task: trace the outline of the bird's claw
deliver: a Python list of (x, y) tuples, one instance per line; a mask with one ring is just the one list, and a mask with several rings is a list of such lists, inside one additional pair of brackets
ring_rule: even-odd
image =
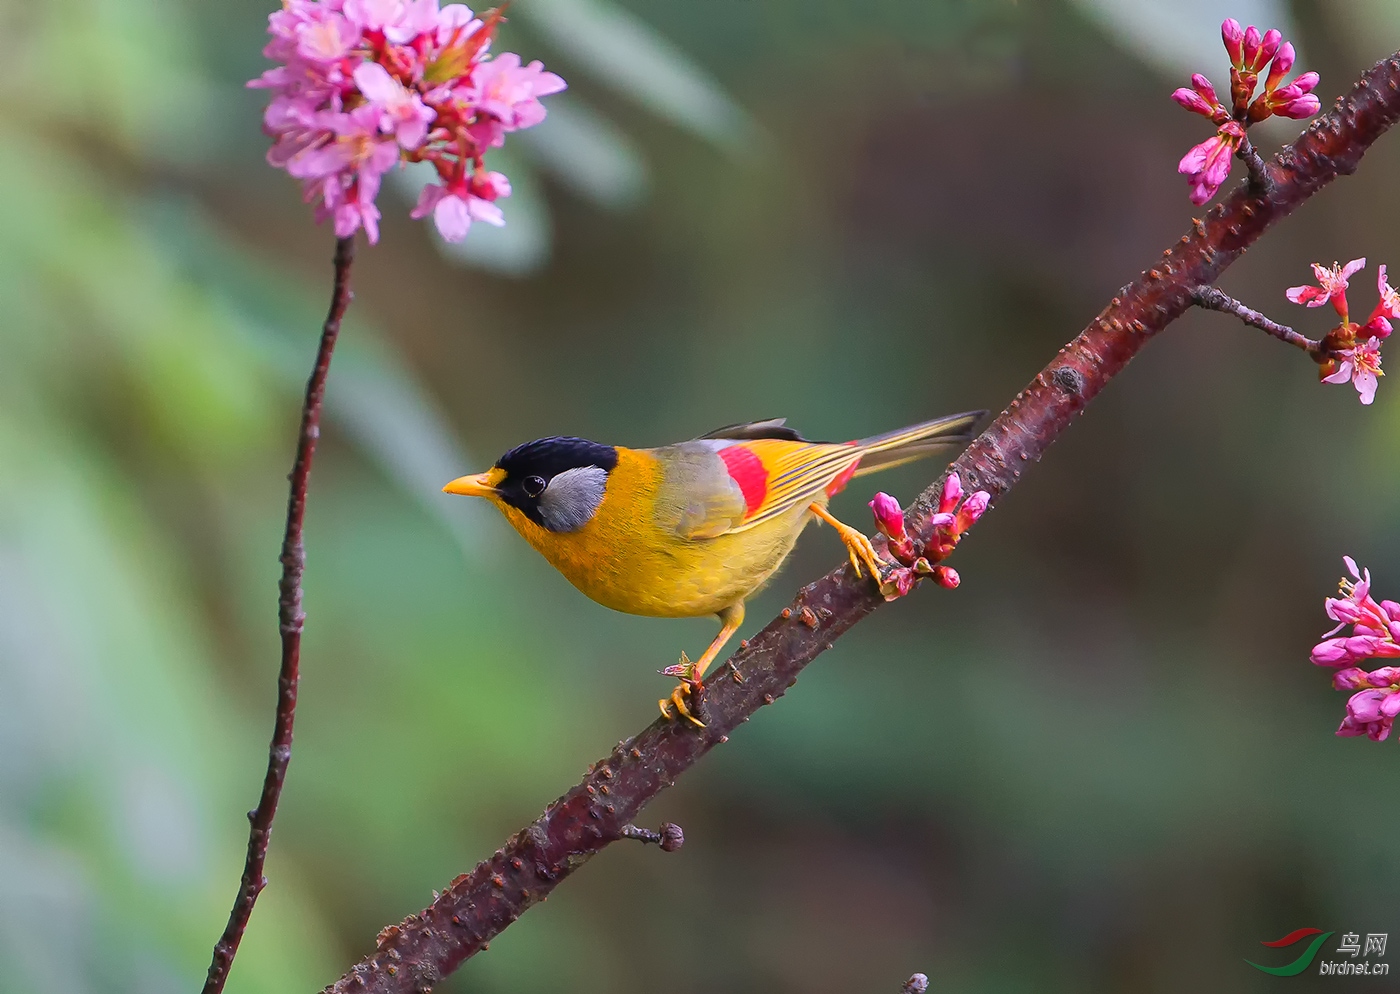
[[(687, 704), (686, 699), (694, 693), (697, 705), (704, 685), (696, 674), (696, 665), (682, 652), (680, 662), (659, 671), (662, 675), (678, 677), (680, 681), (669, 698), (660, 699), (658, 703), (661, 713), (668, 721), (673, 720), (678, 716), (683, 716), (697, 727), (704, 728), (706, 724), (698, 718)], [(669, 709), (670, 705), (675, 707), (675, 715)]]
[(851, 564), (857, 578), (862, 576), (862, 563), (867, 569), (872, 579), (879, 583), (881, 578), (881, 562), (870, 539), (858, 530), (850, 528), (840, 536), (847, 547)]

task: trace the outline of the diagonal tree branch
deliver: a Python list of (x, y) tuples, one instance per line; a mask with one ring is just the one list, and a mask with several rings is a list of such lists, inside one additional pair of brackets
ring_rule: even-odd
[(334, 255), (334, 280), (331, 304), (322, 329), (317, 355), (306, 389), (292, 471), (286, 524), (280, 558), (284, 570), (279, 583), (279, 627), (281, 635), (281, 655), (275, 723), (269, 750), (268, 766), (257, 808), (247, 813), (251, 826), (244, 871), (227, 926), (216, 945), (202, 994), (221, 994), (256, 900), (266, 883), (263, 873), (272, 825), (290, 759), (299, 675), (299, 652), (304, 619), (301, 581), (306, 561), (302, 535), (308, 481), (319, 433), (320, 416), (326, 381), (342, 318), (352, 298), (350, 279), (354, 253), (354, 237), (338, 238)]
[[(855, 579), (845, 565), (802, 589), (792, 605), (732, 657), (745, 681), (717, 680), (706, 689), (707, 727), (699, 730), (685, 722), (655, 722), (592, 767), (584, 779), (473, 871), (455, 879), (427, 909), (380, 933), (376, 950), (325, 991), (329, 994), (407, 994), (428, 991), (605, 846), (619, 839), (644, 806), (739, 725), (794, 684), (800, 671), (853, 625), (884, 603), (872, 582)], [(1243, 184), (1137, 280), (1122, 288), (1110, 304), (1032, 381), (952, 465), (969, 489), (982, 488), (999, 500), (1085, 406), (1150, 339), (1193, 305), (1196, 288), (1213, 284), (1222, 272), (1270, 227), (1339, 175), (1353, 173), (1366, 149), (1400, 118), (1400, 56), (1399, 52), (1368, 71), (1347, 96), (1266, 166), (1268, 181)], [(910, 533), (921, 546), (933, 534), (928, 522), (941, 490), (941, 479), (923, 493), (906, 516)]]

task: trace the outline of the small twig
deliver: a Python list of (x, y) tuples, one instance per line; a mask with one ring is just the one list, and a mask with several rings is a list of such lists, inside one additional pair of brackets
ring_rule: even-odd
[(635, 840), (649, 844), (658, 844), (663, 851), (672, 852), (682, 847), (684, 843), (684, 835), (681, 827), (672, 823), (667, 822), (660, 825), (659, 832), (640, 828), (630, 824), (623, 826), (619, 833), (621, 837)]
[(1200, 307), (1234, 315), (1246, 324), (1264, 331), (1284, 342), (1304, 350), (1316, 359), (1326, 359), (1327, 351), (1321, 342), (1307, 338), (1289, 327), (1273, 321), (1258, 311), (1252, 309), (1214, 286), (1199, 286), (1192, 289), (1192, 297), (1195, 304)]
[(1256, 196), (1267, 197), (1272, 195), (1274, 191), (1273, 179), (1266, 164), (1246, 135), (1242, 140), (1236, 154), (1245, 164), (1248, 173), (1250, 192)]
[(901, 988), (900, 994), (926, 994), (929, 987), (929, 980), (927, 976), (921, 973), (915, 973), (905, 982)]
[(258, 805), (248, 813), (251, 827), (245, 866), (237, 896), (226, 927), (215, 948), (202, 994), (220, 994), (259, 894), (267, 882), (263, 874), (272, 825), (290, 759), (299, 675), (299, 650), (304, 619), (301, 581), (306, 559), (302, 537), (308, 479), (319, 433), (319, 423), (327, 375), (342, 319), (352, 297), (350, 278), (354, 252), (354, 237), (338, 239), (334, 255), (334, 285), (329, 311), (322, 329), (318, 352), (305, 394), (294, 463), (291, 473), (287, 518), (280, 558), (284, 571), (279, 582), (279, 626), (281, 634), (281, 658), (274, 729), (270, 745), (268, 765)]

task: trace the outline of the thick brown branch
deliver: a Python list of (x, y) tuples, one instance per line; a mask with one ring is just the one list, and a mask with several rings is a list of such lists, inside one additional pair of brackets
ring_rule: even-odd
[[(584, 781), (550, 805), (539, 819), (515, 835), (496, 854), (450, 884), (428, 908), (381, 934), (376, 950), (327, 991), (408, 994), (428, 990), (608, 844), (618, 839), (644, 806), (739, 725), (794, 684), (802, 669), (853, 625), (884, 603), (872, 582), (856, 579), (844, 565), (801, 590), (792, 606), (740, 649), (733, 659), (745, 681), (717, 680), (705, 691), (709, 726), (701, 731), (684, 722), (655, 722), (590, 769)], [(1246, 184), (1210, 212), (1158, 265), (1127, 286), (1081, 334), (1064, 349), (952, 465), (969, 489), (981, 487), (999, 500), (1096, 394), (1149, 340), (1192, 305), (1194, 288), (1209, 285), (1262, 233), (1338, 175), (1353, 172), (1366, 149), (1400, 117), (1400, 57), (1400, 53), (1367, 72), (1351, 92), (1267, 167), (1272, 189), (1267, 195)], [(908, 514), (909, 530), (920, 543), (929, 539), (928, 519), (941, 490), (941, 479), (923, 493)]]
[(1258, 328), (1283, 341), (1307, 352), (1320, 361), (1326, 357), (1322, 343), (1308, 338), (1288, 327), (1273, 321), (1260, 312), (1250, 308), (1217, 288), (1204, 286), (1194, 288), (1192, 292), (1193, 302), (1200, 307), (1234, 315), (1245, 324)]
[(263, 873), (272, 825), (290, 758), (299, 675), (299, 650), (304, 619), (301, 583), (305, 560), (302, 535), (308, 481), (320, 429), (319, 425), (327, 375), (344, 313), (352, 298), (350, 278), (354, 252), (353, 237), (338, 239), (334, 256), (334, 285), (329, 311), (322, 329), (317, 356), (306, 388), (293, 467), (290, 476), (290, 494), (280, 561), (284, 569), (279, 583), (279, 626), (281, 637), (281, 654), (276, 711), (267, 769), (258, 805), (248, 815), (251, 826), (244, 871), (228, 923), (215, 947), (203, 994), (220, 994), (259, 894), (267, 883)]

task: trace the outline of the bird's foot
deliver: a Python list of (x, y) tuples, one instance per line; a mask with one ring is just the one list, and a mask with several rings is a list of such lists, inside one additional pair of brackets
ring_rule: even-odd
[(881, 562), (870, 539), (860, 531), (838, 520), (822, 504), (814, 503), (809, 507), (813, 514), (833, 527), (847, 548), (851, 564), (857, 578), (862, 577), (862, 564), (868, 571), (870, 576), (878, 585), (881, 581)]
[[(677, 677), (680, 681), (669, 698), (659, 699), (658, 704), (662, 715), (668, 720), (675, 720), (677, 716), (682, 716), (701, 729), (707, 726), (694, 712), (701, 710), (702, 704), (703, 683), (697, 673), (697, 664), (690, 661), (683, 651), (680, 662), (659, 671), (662, 675)], [(687, 697), (694, 699), (687, 704)], [(675, 714), (671, 712), (670, 707), (675, 708)]]
[(881, 568), (882, 562), (879, 558), (870, 539), (857, 529), (841, 524), (838, 532), (847, 549), (851, 564), (857, 577), (862, 575), (862, 563), (873, 580), (880, 584), (882, 572)]

